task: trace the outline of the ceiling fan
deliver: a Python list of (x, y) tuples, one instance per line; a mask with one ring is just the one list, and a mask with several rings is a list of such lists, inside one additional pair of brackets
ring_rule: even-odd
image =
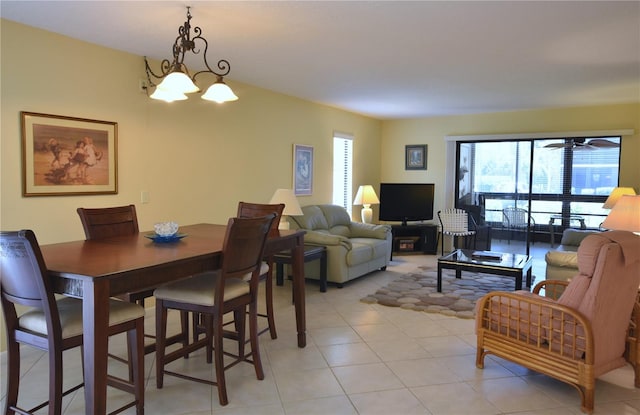
[(595, 150), (599, 148), (615, 148), (620, 147), (620, 144), (605, 139), (597, 138), (586, 140), (588, 139), (582, 138), (572, 138), (562, 143), (551, 143), (544, 146), (546, 148), (571, 148), (575, 150)]

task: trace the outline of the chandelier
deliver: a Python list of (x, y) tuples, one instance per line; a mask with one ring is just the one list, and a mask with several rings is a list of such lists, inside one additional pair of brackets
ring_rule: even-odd
[[(217, 71), (211, 69), (207, 61), (208, 41), (201, 35), (202, 31), (198, 26), (193, 28), (195, 36), (191, 38), (191, 18), (190, 7), (187, 7), (187, 21), (178, 30), (178, 35), (173, 46), (173, 60), (164, 59), (161, 63), (161, 72), (158, 76), (151, 68), (145, 55), (145, 66), (149, 87), (155, 87), (155, 91), (149, 97), (168, 102), (187, 99), (187, 94), (202, 91), (195, 83), (197, 76), (206, 72), (216, 76), (216, 80), (206, 91), (202, 96), (202, 99), (221, 103), (238, 99), (229, 86), (224, 83), (223, 77), (230, 73), (230, 64), (226, 59), (220, 59), (217, 63)], [(185, 56), (188, 52), (199, 54), (202, 48), (196, 49), (196, 41), (201, 42), (204, 47), (202, 56), (206, 69), (196, 72), (191, 76), (184, 62)], [(151, 79), (162, 80), (158, 85)]]

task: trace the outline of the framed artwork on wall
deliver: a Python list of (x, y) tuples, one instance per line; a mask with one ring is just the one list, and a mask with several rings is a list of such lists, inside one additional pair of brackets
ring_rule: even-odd
[(293, 159), (293, 185), (295, 196), (301, 196), (312, 195), (313, 185), (313, 147), (299, 144), (294, 144)]
[(112, 122), (38, 113), (21, 112), (22, 146), (22, 168), (23, 196), (53, 196), (72, 195), (117, 194), (117, 123)]
[(405, 170), (427, 170), (427, 145), (405, 145)]

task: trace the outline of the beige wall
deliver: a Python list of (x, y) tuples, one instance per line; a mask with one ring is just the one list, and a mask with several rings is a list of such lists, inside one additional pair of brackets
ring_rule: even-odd
[[(637, 160), (640, 155), (640, 103), (592, 107), (538, 110), (427, 118), (403, 120), (384, 121), (382, 131), (382, 148), (381, 181), (396, 182), (402, 181), (413, 182), (436, 182), (435, 211), (448, 206), (445, 200), (445, 176), (447, 172), (453, 173), (455, 166), (447, 163), (445, 135), (477, 135), (508, 134), (627, 129), (634, 129), (634, 135), (622, 137), (621, 156), (620, 185), (633, 187), (640, 192), (640, 164)], [(428, 171), (404, 171), (404, 146), (408, 144), (428, 144)]]
[[(443, 207), (445, 173), (452, 168), (445, 163), (445, 135), (488, 134), (633, 128), (636, 136), (624, 137), (620, 183), (640, 190), (640, 163), (635, 162), (640, 152), (640, 104), (589, 108), (557, 109), (389, 121), (381, 121), (286, 96), (228, 80), (241, 100), (220, 106), (197, 99), (169, 104), (152, 100), (138, 90), (139, 80), (144, 78), (143, 57), (104, 48), (0, 19), (1, 30), (0, 229), (33, 228), (41, 243), (51, 243), (84, 238), (75, 209), (81, 205), (88, 208), (136, 203), (141, 229), (151, 229), (153, 222), (172, 219), (184, 224), (203, 222), (223, 223), (233, 214), (238, 200), (267, 201), (277, 187), (291, 187), (292, 145), (297, 143), (315, 146), (314, 195), (298, 199), (303, 205), (331, 201), (332, 135), (335, 130), (354, 134), (354, 184), (389, 182), (436, 182), (436, 210)], [(118, 158), (119, 192), (115, 195), (23, 198), (21, 192), (20, 110), (118, 122)], [(428, 171), (404, 171), (404, 148), (405, 144), (428, 144)], [(141, 191), (150, 192), (151, 203), (140, 204)], [(360, 218), (357, 206), (353, 218)]]
[[(145, 78), (143, 57), (105, 48), (2, 20), (1, 204), (0, 225), (5, 230), (32, 228), (42, 244), (84, 238), (75, 209), (80, 206), (95, 207), (134, 203), (137, 208), (141, 229), (150, 229), (155, 221), (174, 220), (182, 224), (205, 222), (226, 223), (226, 219), (234, 214), (238, 200), (268, 202), (275, 189), (292, 187), (292, 148), (294, 143), (312, 145), (315, 152), (314, 195), (298, 198), (302, 205), (332, 201), (332, 139), (334, 130), (353, 134), (356, 165), (354, 184), (380, 182), (380, 121), (228, 80), (240, 99), (236, 102), (219, 105), (196, 98), (170, 104), (150, 99), (139, 91), (139, 80)], [(118, 122), (118, 158), (119, 192), (115, 195), (48, 197), (21, 197), (20, 111), (28, 111)], [(150, 192), (150, 204), (140, 204), (142, 190)], [(367, 163), (359, 163), (366, 155)]]
[[(238, 200), (268, 202), (275, 188), (292, 188), (292, 149), (294, 143), (314, 146), (315, 158), (313, 195), (299, 198), (301, 204), (330, 203), (332, 195), (332, 139), (334, 130), (354, 135), (354, 184), (380, 182), (380, 121), (228, 80), (240, 99), (236, 102), (219, 105), (196, 98), (170, 104), (150, 99), (139, 91), (139, 80), (145, 78), (143, 58), (27, 27), (0, 19), (1, 35), (0, 224), (2, 230), (34, 229), (41, 244), (83, 239), (84, 235), (76, 211), (77, 207), (98, 207), (129, 204), (136, 204), (141, 229), (148, 230), (157, 221), (174, 220), (181, 224), (204, 222), (223, 223), (235, 213)], [(117, 195), (38, 197), (22, 197), (20, 110), (118, 122), (118, 191)], [(142, 190), (150, 192), (150, 204), (140, 204)], [(1, 323), (0, 350), (4, 349), (4, 330)], [(359, 209), (353, 215), (359, 219)]]

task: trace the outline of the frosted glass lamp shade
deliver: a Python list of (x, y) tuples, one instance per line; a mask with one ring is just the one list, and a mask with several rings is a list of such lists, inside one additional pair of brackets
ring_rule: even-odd
[(153, 94), (149, 96), (150, 98), (167, 102), (179, 101), (180, 100), (185, 100), (188, 98), (185, 94), (178, 92), (174, 92), (157, 87)]
[(158, 86), (158, 88), (176, 93), (180, 93), (184, 94), (191, 93), (199, 91), (199, 89), (193, 82), (185, 73), (178, 71), (174, 71), (166, 76)]
[(220, 103), (237, 100), (238, 98), (234, 93), (229, 86), (224, 83), (220, 78), (219, 80), (210, 86), (207, 90), (202, 96), (202, 99), (216, 102)]

